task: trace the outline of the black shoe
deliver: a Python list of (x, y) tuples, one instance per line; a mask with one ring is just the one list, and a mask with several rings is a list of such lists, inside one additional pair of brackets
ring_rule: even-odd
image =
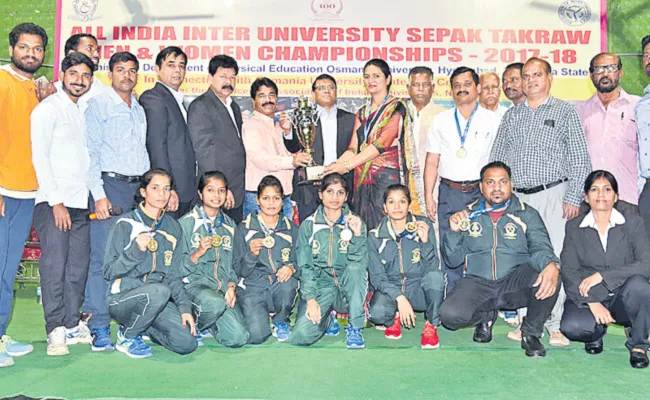
[(640, 369), (647, 368), (649, 364), (649, 360), (646, 352), (640, 353), (642, 352), (630, 351), (630, 365), (634, 368)]
[(585, 343), (585, 349), (586, 353), (594, 355), (599, 354), (603, 351), (603, 342), (602, 338), (601, 338), (596, 341), (587, 343)]
[(525, 351), (526, 356), (534, 358), (540, 358), (545, 357), (546, 353), (545, 349), (543, 345), (537, 337), (533, 336), (522, 336), (521, 346)]
[(473, 337), (474, 342), (481, 343), (489, 343), (492, 339), (492, 329), (496, 320), (497, 316), (497, 311), (492, 311), (490, 318), (485, 322), (483, 322), (476, 326), (475, 331)]

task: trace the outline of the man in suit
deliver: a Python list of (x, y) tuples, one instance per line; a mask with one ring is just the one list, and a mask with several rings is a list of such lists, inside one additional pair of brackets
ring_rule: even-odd
[[(312, 156), (315, 164), (320, 165), (328, 165), (334, 162), (347, 150), (352, 136), (355, 118), (355, 114), (336, 108), (337, 96), (337, 87), (335, 79), (327, 74), (322, 74), (313, 81), (312, 88), (320, 117), (315, 131), (314, 152)], [(318, 186), (311, 184), (298, 185), (298, 174), (296, 169), (294, 173), (292, 198), (298, 205), (300, 223), (318, 208)], [(294, 153), (303, 149), (295, 132), (284, 136), (285, 145), (290, 152)], [(352, 187), (353, 180), (351, 174), (347, 174), (346, 179), (349, 183), (348, 187)], [(287, 116), (283, 114), (279, 119), (283, 120)]]
[(211, 85), (207, 92), (195, 99), (191, 104), (188, 111), (188, 127), (200, 174), (216, 170), (224, 173), (228, 181), (229, 188), (225, 205), (226, 213), (237, 223), (241, 222), (243, 218), (244, 186), (246, 162), (246, 155), (241, 135), (242, 123), (241, 108), (230, 98), (236, 87), (236, 77), (239, 70), (236, 60), (226, 55), (217, 55), (210, 60), (208, 69), (211, 79)]
[(186, 71), (187, 55), (178, 47), (170, 46), (162, 50), (156, 57), (155, 71), (159, 80), (153, 88), (144, 92), (140, 98), (140, 102), (145, 111), (147, 120), (147, 136), (146, 143), (152, 168), (161, 168), (171, 173), (173, 180), (171, 195), (167, 208), (175, 218), (179, 218), (189, 210), (196, 193), (196, 164), (194, 152), (187, 124), (187, 112), (183, 104), (183, 95), (179, 90), (184, 80)]

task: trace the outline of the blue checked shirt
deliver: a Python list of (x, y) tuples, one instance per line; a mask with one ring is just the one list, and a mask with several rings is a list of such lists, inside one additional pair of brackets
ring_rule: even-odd
[(591, 162), (581, 121), (575, 107), (550, 95), (545, 103), (532, 110), (526, 101), (509, 109), (502, 119), (490, 156), (490, 161), (502, 161), (511, 168), (513, 187), (519, 189), (527, 189), (569, 178), (569, 187), (563, 199), (564, 203), (579, 206), (583, 199), (583, 188), (586, 178), (592, 169)]
[(90, 165), (88, 175), (88, 186), (95, 201), (106, 197), (103, 187), (101, 172), (112, 172), (128, 176), (135, 176), (142, 175), (151, 167), (146, 147), (146, 118), (144, 110), (134, 97), (131, 97), (131, 108), (123, 101), (115, 91), (111, 89), (91, 99), (88, 103), (88, 107), (85, 113), (86, 127), (85, 131), (88, 151), (90, 158)]
[(644, 90), (645, 95), (637, 104), (635, 108), (635, 117), (637, 128), (639, 151), (639, 165), (641, 178), (650, 179), (650, 84)]

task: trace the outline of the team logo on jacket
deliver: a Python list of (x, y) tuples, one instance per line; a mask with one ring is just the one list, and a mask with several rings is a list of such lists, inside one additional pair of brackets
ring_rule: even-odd
[(344, 240), (340, 240), (339, 243), (339, 252), (343, 253), (347, 253), (350, 243), (350, 241)]
[(312, 243), (312, 253), (313, 255), (317, 255), (321, 252), (320, 251), (321, 246), (319, 241), (318, 240), (314, 240)]
[(411, 263), (416, 264), (414, 263), (419, 263), (421, 260), (421, 253), (419, 248), (413, 250), (412, 253)]
[(225, 235), (221, 238), (223, 238), (222, 246), (224, 249), (225, 250), (232, 250), (232, 241), (230, 237), (231, 236)]
[(291, 249), (289, 248), (284, 248), (281, 250), (282, 262), (288, 262), (290, 257)]
[(504, 226), (504, 238), (513, 240), (517, 238), (516, 226), (514, 223), (510, 222)]
[(470, 237), (475, 237), (473, 238), (481, 237), (482, 235), (482, 231), (483, 229), (479, 222), (473, 222), (470, 226), (470, 227), (468, 232)]
[(168, 250), (164, 252), (164, 262), (165, 266), (170, 266), (172, 262), (173, 251), (169, 250)]
[(194, 248), (198, 248), (200, 245), (200, 241), (202, 240), (202, 236), (197, 232), (196, 232), (192, 235), (191, 240), (191, 247)]

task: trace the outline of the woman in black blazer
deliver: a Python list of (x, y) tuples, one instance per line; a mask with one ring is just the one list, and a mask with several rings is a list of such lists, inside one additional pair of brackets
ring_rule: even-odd
[(585, 200), (580, 215), (567, 223), (564, 245), (561, 257), (561, 272), (567, 298), (561, 323), (561, 331), (569, 340), (584, 342), (586, 353), (599, 355), (603, 347), (602, 337), (606, 334), (607, 324), (614, 323), (625, 326), (629, 337), (625, 345), (630, 351), (630, 365), (635, 368), (646, 368), (648, 364), (647, 352), (650, 344), (648, 340), (650, 325), (650, 243), (637, 207), (618, 199), (618, 184), (613, 175), (607, 171), (599, 170), (591, 173), (586, 180), (584, 188)]

